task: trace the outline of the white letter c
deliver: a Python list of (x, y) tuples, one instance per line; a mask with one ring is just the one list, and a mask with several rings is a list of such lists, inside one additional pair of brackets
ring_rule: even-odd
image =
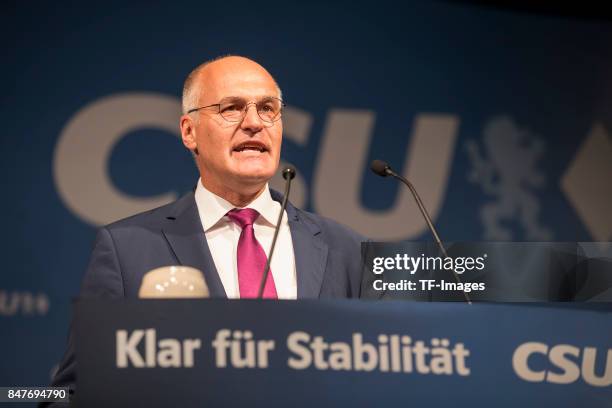
[(60, 197), (66, 206), (85, 222), (96, 225), (103, 225), (127, 216), (169, 203), (177, 198), (177, 194), (173, 192), (151, 197), (144, 198), (127, 195), (114, 187), (108, 175), (107, 166), (110, 153), (114, 145), (128, 132), (145, 127), (155, 127), (179, 136), (178, 122), (181, 112), (180, 101), (175, 97), (151, 93), (125, 93), (114, 95), (97, 100), (78, 111), (62, 131), (55, 150), (53, 167), (55, 183)]

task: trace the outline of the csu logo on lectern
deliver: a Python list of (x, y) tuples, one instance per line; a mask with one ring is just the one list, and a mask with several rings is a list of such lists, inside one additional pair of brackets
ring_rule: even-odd
[[(517, 376), (526, 381), (533, 382), (545, 382), (559, 384), (572, 384), (580, 378), (586, 383), (592, 386), (603, 387), (612, 385), (612, 349), (600, 349), (593, 347), (585, 347), (581, 348), (566, 344), (555, 345), (551, 347), (544, 343), (534, 342), (526, 342), (517, 347), (513, 355), (512, 362), (513, 368)], [(602, 367), (601, 361), (605, 362)]]

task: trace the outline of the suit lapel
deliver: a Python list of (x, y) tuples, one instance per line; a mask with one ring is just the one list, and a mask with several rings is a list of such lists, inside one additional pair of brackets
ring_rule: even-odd
[(328, 251), (328, 246), (317, 237), (304, 225), (303, 221), (297, 220), (289, 222), (290, 229), (293, 243), (296, 268), (297, 290), (297, 298), (319, 298), (324, 275)]
[(217, 271), (205, 237), (197, 209), (193, 192), (189, 193), (178, 202), (176, 207), (175, 215), (167, 217), (168, 222), (162, 231), (165, 237), (181, 265), (192, 266), (202, 271), (209, 289), (211, 297), (227, 297), (224, 288)]
[[(328, 245), (318, 236), (321, 232), (319, 226), (308, 219), (297, 209), (289, 202), (286, 210), (287, 213), (293, 246), (296, 270), (297, 296), (298, 299), (307, 298), (318, 298), (320, 294), (326, 267), (328, 251)], [(282, 201), (282, 195), (271, 189), (271, 194), (274, 200), (278, 201)]]

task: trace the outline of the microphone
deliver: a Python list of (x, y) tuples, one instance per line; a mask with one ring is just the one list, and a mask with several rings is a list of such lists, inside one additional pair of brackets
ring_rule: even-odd
[(286, 208), (290, 191), (291, 182), (296, 174), (296, 170), (291, 166), (286, 166), (282, 172), (282, 176), (286, 181), (284, 194), (273, 238), (262, 278), (260, 284), (257, 299), (262, 299), (265, 285), (270, 269), (270, 265), (283, 216)]
[[(393, 171), (387, 163), (381, 160), (374, 160), (371, 164), (371, 170), (376, 174), (382, 177), (391, 176), (399, 180), (407, 186), (411, 192), (423, 217), (439, 248), (444, 257), (447, 259), (448, 255), (431, 220), (429, 215), (416, 190), (410, 181)], [(457, 283), (462, 283), (457, 273), (452, 269), (453, 274)], [(468, 304), (472, 303), (467, 293), (462, 291)]]

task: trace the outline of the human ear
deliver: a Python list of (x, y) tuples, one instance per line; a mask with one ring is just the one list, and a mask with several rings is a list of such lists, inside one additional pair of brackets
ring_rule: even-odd
[(197, 155), (198, 153), (197, 147), (196, 138), (195, 124), (193, 119), (187, 114), (180, 117), (180, 124), (181, 138), (183, 143), (185, 147), (193, 152)]

